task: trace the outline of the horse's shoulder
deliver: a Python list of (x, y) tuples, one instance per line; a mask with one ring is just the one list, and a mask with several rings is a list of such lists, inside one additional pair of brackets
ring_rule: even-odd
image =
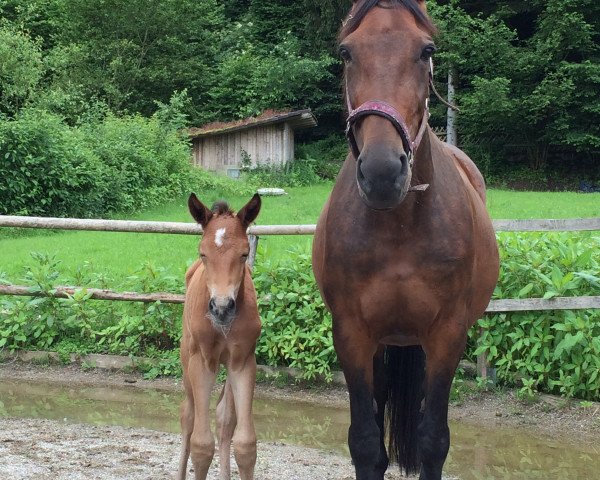
[(193, 277), (196, 272), (202, 265), (202, 261), (198, 259), (189, 267), (185, 275), (185, 284), (187, 288)]
[(463, 151), (456, 147), (447, 143), (443, 143), (443, 149), (453, 160), (456, 167), (466, 178), (475, 190), (485, 205), (486, 199), (486, 187), (484, 178), (475, 164)]

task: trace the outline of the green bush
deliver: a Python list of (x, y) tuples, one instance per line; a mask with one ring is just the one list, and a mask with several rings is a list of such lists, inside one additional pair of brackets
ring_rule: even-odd
[[(487, 316), (479, 322), (485, 330), (479, 344), (475, 347), (477, 331), (473, 328), (470, 353), (474, 356), (484, 351), (491, 365), (497, 367), (498, 380), (511, 385), (522, 385), (523, 394), (531, 394), (536, 390), (588, 399), (600, 399), (600, 313), (597, 309), (571, 311), (537, 311), (502, 313)], [(499, 234), (501, 261), (500, 279), (494, 295), (495, 298), (513, 298), (600, 295), (600, 237), (592, 234), (550, 233)]]
[(283, 166), (275, 165), (260, 165), (254, 168), (244, 170), (244, 178), (247, 182), (264, 187), (283, 187), (287, 186), (292, 187), (308, 186), (317, 184), (323, 181), (316, 172), (316, 167), (317, 163), (314, 159), (308, 158), (295, 160)]
[(317, 159), (314, 162), (314, 172), (319, 178), (327, 180), (334, 180), (336, 177), (348, 153), (348, 143), (344, 136), (333, 134), (323, 139), (304, 144), (299, 144), (296, 149), (296, 154), (297, 158)]
[[(84, 289), (67, 299), (37, 298), (32, 299), (4, 297), (0, 302), (0, 348), (19, 349), (55, 349), (64, 353), (113, 353), (156, 358), (158, 363), (146, 366), (147, 375), (180, 373), (176, 351), (181, 337), (181, 306), (156, 303), (147, 305), (123, 302), (104, 302), (92, 300)], [(497, 370), (499, 381), (508, 385), (519, 385), (526, 394), (542, 391), (590, 400), (600, 400), (600, 313), (597, 309), (571, 311), (521, 312), (491, 314), (482, 319), (483, 335), (479, 340), (479, 329), (472, 328), (466, 355), (472, 359), (482, 351)], [(312, 273), (309, 252), (294, 251), (278, 263), (262, 261), (255, 266), (254, 276), (263, 328), (257, 347), (257, 358), (260, 363), (299, 368), (306, 379), (318, 378), (331, 379), (331, 370), (337, 367), (331, 329), (331, 318), (321, 299)], [(499, 281), (494, 298), (513, 298), (600, 295), (600, 236), (588, 233), (505, 233), (498, 236), (502, 261)], [(91, 265), (84, 265), (73, 278), (62, 278), (58, 263), (49, 256), (36, 254), (33, 265), (26, 268), (25, 282), (34, 290), (49, 291), (57, 284), (72, 284), (117, 290), (146, 292), (159, 291), (183, 292), (183, 279), (147, 265), (120, 284), (100, 273), (93, 273)], [(0, 282), (6, 282), (0, 273)]]
[(74, 127), (67, 126), (60, 117), (40, 110), (24, 110), (15, 120), (0, 119), (0, 214), (85, 217), (101, 216), (139, 210), (195, 190), (211, 187), (227, 195), (249, 193), (251, 186), (207, 173), (191, 166), (189, 145), (165, 113), (169, 106), (162, 106), (154, 117), (149, 119), (139, 116), (116, 117), (110, 114), (101, 120), (96, 120)]
[[(169, 351), (178, 346), (181, 334), (181, 305), (163, 304), (159, 302), (147, 304), (123, 302), (112, 302), (92, 300), (86, 289), (80, 289), (66, 299), (47, 297), (3, 297), (0, 301), (0, 348), (19, 349), (53, 349), (65, 353), (109, 353), (140, 356), (157, 356), (158, 351)], [(54, 257), (42, 254), (33, 254), (34, 264), (26, 267), (24, 281), (32, 291), (51, 293), (55, 285), (78, 283), (90, 288), (110, 288), (117, 290), (145, 292), (154, 291), (183, 291), (182, 279), (177, 279), (167, 273), (148, 264), (132, 275), (121, 285), (101, 274), (92, 273), (88, 264), (80, 269), (74, 279), (65, 278), (61, 276), (59, 263)]]
[(0, 213), (21, 215), (82, 216), (91, 209), (94, 214), (98, 211), (98, 201), (102, 196), (108, 172), (106, 168), (89, 148), (80, 132), (65, 125), (59, 117), (42, 111), (26, 110), (14, 120), (0, 119)]
[(304, 251), (290, 252), (290, 257), (275, 264), (268, 261), (256, 266), (253, 277), (258, 294), (258, 302), (262, 323), (262, 333), (257, 346), (257, 356), (259, 361), (269, 365), (283, 365), (300, 369), (307, 380), (319, 377), (332, 380), (331, 370), (337, 363), (332, 339), (331, 318), (321, 298), (312, 272), (310, 255)]

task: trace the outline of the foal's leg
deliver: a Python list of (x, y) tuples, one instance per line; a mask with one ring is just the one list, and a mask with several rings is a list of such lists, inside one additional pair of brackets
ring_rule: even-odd
[(375, 419), (373, 400), (373, 358), (376, 352), (377, 344), (369, 339), (367, 332), (362, 331), (355, 323), (351, 322), (347, 325), (340, 325), (334, 319), (334, 343), (338, 357), (345, 376), (350, 399), (350, 405), (351, 423), (348, 435), (348, 442), (351, 455), (355, 468), (357, 480), (383, 480), (380, 429)]
[(230, 457), (231, 443), (237, 420), (234, 403), (233, 394), (229, 380), (227, 380), (223, 387), (216, 409), (217, 430), (217, 434), (220, 464), (220, 480), (229, 480), (231, 474), (230, 463)]
[(213, 371), (206, 367), (199, 353), (190, 358), (188, 371), (193, 397), (194, 416), (193, 429), (190, 440), (190, 455), (194, 466), (195, 480), (205, 480), (214, 455), (215, 442), (211, 428), (209, 412), (211, 392), (215, 382), (217, 368)]
[(253, 351), (239, 368), (228, 370), (228, 383), (231, 379), (231, 385), (235, 406), (235, 411), (237, 418), (237, 424), (233, 438), (234, 455), (238, 466), (241, 480), (252, 480), (254, 477), (254, 470), (257, 456), (256, 435), (253, 419), (252, 408), (253, 397), (256, 377), (256, 361)]
[(446, 325), (430, 335), (422, 344), (427, 356), (426, 363), (425, 407), (423, 419), (418, 428), (419, 442), (419, 448), (422, 460), (420, 480), (440, 480), (442, 476), (442, 468), (448, 453), (450, 444), (450, 437), (448, 425), (448, 405), (451, 387), (455, 372), (466, 344), (467, 332), (463, 328)]
[(182, 401), (180, 409), (180, 420), (182, 435), (182, 444), (178, 471), (177, 480), (185, 480), (188, 460), (190, 453), (190, 438), (192, 433), (194, 420), (193, 401), (190, 393), (186, 385), (186, 398)]

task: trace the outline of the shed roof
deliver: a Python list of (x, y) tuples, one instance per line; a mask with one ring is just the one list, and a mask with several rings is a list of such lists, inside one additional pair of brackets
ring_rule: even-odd
[(189, 134), (191, 138), (196, 138), (205, 137), (247, 129), (254, 127), (287, 122), (293, 130), (304, 128), (313, 127), (317, 125), (317, 121), (310, 109), (305, 109), (294, 111), (281, 111), (267, 110), (257, 117), (250, 117), (245, 119), (227, 123), (221, 122), (215, 122), (196, 128), (189, 128)]

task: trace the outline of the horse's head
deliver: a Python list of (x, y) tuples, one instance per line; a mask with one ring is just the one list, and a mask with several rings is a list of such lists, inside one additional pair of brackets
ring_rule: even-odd
[(346, 96), (349, 113), (347, 135), (357, 163), (356, 173), (359, 192), (366, 205), (375, 209), (390, 209), (396, 207), (405, 197), (410, 187), (413, 157), (427, 125), (429, 88), (430, 60), (435, 48), (432, 38), (435, 28), (426, 14), (424, 0), (356, 0), (340, 34), (340, 54), (345, 64)]
[(208, 308), (208, 313), (213, 323), (223, 328), (229, 327), (236, 315), (236, 301), (240, 287), (245, 275), (245, 266), (249, 253), (249, 243), (246, 231), (248, 227), (255, 219), (260, 211), (261, 203), (260, 196), (256, 193), (249, 202), (235, 214), (226, 203), (218, 202), (209, 210), (192, 192), (188, 201), (189, 210), (193, 217), (203, 227), (203, 236), (199, 246), (199, 253), (205, 269), (205, 275), (208, 291), (210, 296)]

